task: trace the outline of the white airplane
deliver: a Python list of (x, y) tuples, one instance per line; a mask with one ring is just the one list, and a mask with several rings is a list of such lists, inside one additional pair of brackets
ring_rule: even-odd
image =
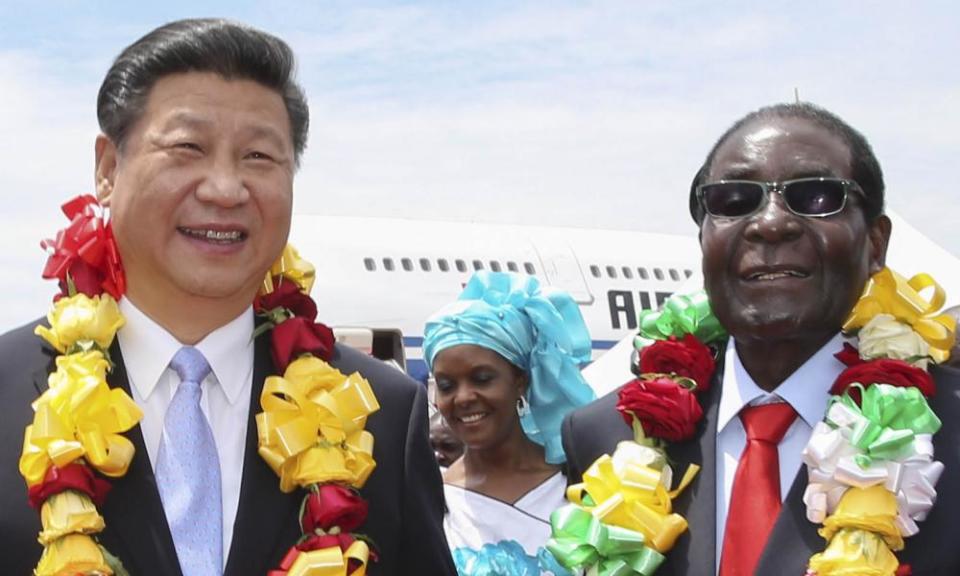
[[(530, 273), (544, 284), (563, 288), (578, 302), (591, 335), (595, 357), (635, 331), (637, 314), (642, 309), (653, 309), (699, 271), (699, 248), (695, 238), (638, 232), (431, 221), (298, 215), (294, 218), (290, 242), (318, 268), (313, 293), (318, 304), (319, 318), (342, 334), (349, 334), (345, 327), (370, 329), (385, 336), (401, 332), (408, 374), (422, 381), (428, 376), (421, 349), (425, 319), (458, 296), (476, 269)], [(388, 338), (372, 339), (373, 353), (379, 357), (397, 355), (376, 348), (393, 345)]]
[[(691, 290), (700, 285), (700, 251), (696, 237), (609, 230), (467, 223), (463, 222), (296, 215), (291, 229), (291, 243), (318, 268), (314, 292), (320, 319), (349, 339), (351, 326), (373, 334), (362, 346), (379, 357), (406, 358), (406, 371), (412, 376), (425, 382), (428, 370), (422, 358), (423, 327), (428, 316), (457, 297), (473, 272), (480, 269), (524, 272), (538, 277), (543, 284), (564, 288), (577, 300), (591, 335), (595, 360), (621, 341), (628, 342), (636, 330), (636, 318), (641, 309), (654, 309), (673, 292)], [(919, 272), (930, 272), (948, 292), (947, 306), (960, 304), (960, 261), (894, 214), (890, 215), (894, 223), (888, 258), (888, 265), (907, 277)], [(593, 363), (584, 373), (599, 395), (629, 380), (629, 344), (620, 344), (618, 352)]]

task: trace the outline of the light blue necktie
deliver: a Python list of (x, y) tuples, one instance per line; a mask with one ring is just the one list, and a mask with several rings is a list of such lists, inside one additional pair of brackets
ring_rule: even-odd
[(201, 382), (212, 370), (200, 351), (193, 347), (187, 346), (178, 350), (169, 366), (178, 373), (181, 381), (166, 412), (155, 474), (159, 492), (173, 539), (183, 576), (220, 576), (222, 572), (222, 519), (220, 463), (211, 428), (200, 407)]

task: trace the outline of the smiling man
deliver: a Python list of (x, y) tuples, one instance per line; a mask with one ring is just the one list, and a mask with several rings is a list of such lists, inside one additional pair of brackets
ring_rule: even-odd
[[(844, 367), (833, 355), (842, 349), (841, 325), (859, 298), (869, 277), (883, 267), (892, 224), (883, 213), (884, 189), (882, 171), (865, 137), (834, 115), (810, 104), (785, 104), (757, 110), (735, 123), (715, 144), (690, 188), (689, 209), (700, 230), (704, 281), (712, 309), (731, 337), (720, 355), (714, 383), (701, 399), (705, 414), (692, 441), (672, 445), (667, 449), (678, 470), (693, 462), (703, 467), (691, 486), (674, 502), (674, 509), (689, 520), (689, 533), (681, 537), (657, 575), (691, 575), (718, 573), (724, 576), (804, 574), (809, 556), (825, 547), (816, 525), (808, 521), (802, 497), (808, 480), (800, 455), (827, 406), (830, 387)], [(945, 424), (934, 440), (937, 458), (947, 467), (938, 485), (939, 501), (899, 558), (913, 567), (913, 574), (960, 574), (960, 551), (949, 541), (960, 525), (953, 512), (960, 504), (960, 399), (957, 372), (933, 369), (939, 392), (930, 403)], [(632, 435), (615, 410), (616, 392), (571, 414), (564, 423), (564, 442), (573, 481), (577, 481), (587, 465)], [(776, 448), (763, 487), (749, 477), (736, 487), (737, 469), (748, 444), (748, 440)], [(773, 496), (756, 514), (743, 514), (767, 487)], [(762, 423), (748, 414), (766, 414)]]
[[(254, 338), (256, 320), (251, 306), (266, 273), (285, 245), (290, 226), (294, 175), (306, 143), (309, 113), (304, 95), (293, 77), (293, 53), (283, 41), (264, 32), (222, 20), (183, 20), (159, 27), (122, 51), (101, 85), (97, 110), (102, 132), (95, 140), (97, 198), (108, 208), (128, 286), (119, 308), (126, 320), (110, 352), (115, 365), (108, 383), (129, 393), (143, 412), (141, 423), (126, 434), (137, 450), (127, 475), (116, 479), (101, 511), (108, 527), (98, 537), (133, 575), (148, 576), (264, 575), (278, 564), (300, 535), (298, 516), (302, 493), (282, 494), (277, 476), (259, 455), (256, 415), (265, 378), (275, 373), (268, 337)], [(425, 389), (396, 370), (348, 348), (337, 346), (329, 362), (344, 373), (360, 372), (369, 382), (382, 408), (366, 421), (376, 440), (373, 452), (377, 467), (361, 492), (369, 503), (369, 515), (360, 530), (376, 543), (378, 559), (367, 568), (371, 575), (455, 574), (442, 531), (443, 502), (439, 474), (428, 442)], [(0, 559), (4, 574), (29, 574), (40, 557), (38, 512), (27, 507), (27, 489), (17, 471), (24, 427), (34, 419), (30, 405), (46, 388), (55, 352), (33, 333), (35, 323), (0, 337), (0, 401), (5, 417), (0, 426)]]

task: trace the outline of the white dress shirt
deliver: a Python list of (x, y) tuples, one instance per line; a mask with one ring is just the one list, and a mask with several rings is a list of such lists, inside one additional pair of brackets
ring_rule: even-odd
[(739, 459), (746, 445), (746, 433), (738, 414), (743, 407), (778, 402), (788, 402), (799, 416), (788, 429), (779, 445), (780, 488), (781, 500), (785, 499), (802, 464), (801, 454), (811, 435), (813, 426), (823, 418), (830, 397), (829, 390), (836, 378), (845, 367), (834, 355), (842, 349), (845, 339), (839, 333), (812, 356), (770, 394), (760, 388), (746, 371), (737, 353), (734, 340), (730, 337), (726, 350), (720, 403), (718, 412), (716, 476), (717, 503), (716, 524), (716, 570), (718, 570), (722, 552), (727, 511)]
[[(206, 358), (212, 370), (202, 383), (201, 408), (211, 427), (220, 460), (223, 522), (222, 527), (224, 566), (228, 557), (239, 500), (253, 373), (254, 352), (253, 341), (254, 318), (252, 307), (232, 321), (209, 334), (195, 346)], [(140, 426), (151, 465), (155, 471), (166, 411), (180, 382), (176, 372), (168, 366), (173, 356), (184, 345), (125, 298), (120, 301), (120, 310), (127, 321), (117, 334), (134, 401), (144, 412)]]

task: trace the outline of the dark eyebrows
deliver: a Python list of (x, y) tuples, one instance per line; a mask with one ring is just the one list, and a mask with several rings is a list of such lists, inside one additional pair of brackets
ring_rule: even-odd
[[(200, 130), (210, 129), (215, 124), (213, 120), (185, 109), (175, 111), (169, 115), (163, 125), (164, 131), (182, 127)], [(261, 122), (255, 122), (244, 128), (244, 133), (252, 139), (263, 139), (286, 151), (284, 144), (285, 140), (281, 133), (272, 125)], [(292, 147), (292, 140), (288, 144)]]

